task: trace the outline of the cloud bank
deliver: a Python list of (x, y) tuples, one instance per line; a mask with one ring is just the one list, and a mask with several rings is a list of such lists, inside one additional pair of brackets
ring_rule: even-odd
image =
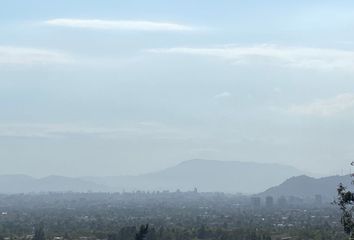
[(229, 92), (226, 91), (215, 95), (213, 98), (215, 99), (219, 99), (228, 98), (232, 96), (233, 95)]
[(55, 138), (86, 137), (105, 139), (137, 138), (145, 137), (157, 139), (188, 139), (190, 136), (189, 132), (186, 132), (180, 129), (160, 124), (142, 123), (136, 124), (132, 124), (128, 126), (114, 127), (104, 127), (80, 125), (62, 124), (54, 124), (10, 123), (0, 123), (0, 137), (35, 138), (45, 138), (50, 139)]
[(311, 103), (302, 105), (295, 105), (290, 107), (289, 112), (295, 114), (302, 115), (325, 116), (331, 116), (354, 109), (354, 94), (347, 93), (343, 93), (336, 96), (332, 98), (324, 99), (317, 100)]
[(111, 30), (120, 30), (143, 31), (191, 31), (195, 30), (193, 27), (185, 25), (169, 22), (142, 21), (124, 20), (111, 20), (89, 19), (75, 19), (59, 18), (57, 19), (51, 19), (44, 22), (46, 25), (53, 26), (69, 27), (78, 28), (94, 29)]
[(234, 64), (252, 64), (257, 63), (306, 69), (329, 70), (345, 70), (354, 71), (354, 51), (350, 51), (337, 49), (298, 47), (288, 47), (273, 45), (258, 45), (249, 47), (229, 45), (225, 46), (206, 48), (181, 47), (148, 49), (147, 52), (157, 54), (179, 54), (199, 56), (210, 57), (225, 59)]
[(5, 46), (0, 46), (0, 65), (8, 64), (9, 65), (21, 65), (44, 64), (63, 64), (72, 62), (74, 60), (68, 55), (57, 51), (51, 50), (32, 48), (19, 47)]

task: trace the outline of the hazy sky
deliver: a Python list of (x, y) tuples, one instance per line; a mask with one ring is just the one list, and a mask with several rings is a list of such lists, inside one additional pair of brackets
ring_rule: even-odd
[(348, 170), (348, 163), (354, 160), (354, 2), (350, 0), (247, 1), (177, 0), (172, 1), (64, 0), (2, 0), (0, 6), (0, 174), (22, 173), (37, 176), (53, 174), (70, 176), (135, 174), (161, 169), (192, 158), (284, 163), (308, 171), (329, 174)]

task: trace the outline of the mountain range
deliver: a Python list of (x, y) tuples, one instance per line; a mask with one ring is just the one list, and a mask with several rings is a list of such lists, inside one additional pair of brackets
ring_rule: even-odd
[(60, 192), (71, 191), (84, 192), (88, 191), (99, 192), (131, 191), (140, 190), (148, 191), (161, 190), (166, 190), (175, 191), (178, 189), (182, 191), (189, 191), (195, 188), (204, 192), (211, 192), (215, 191), (219, 192), (238, 193), (258, 193), (278, 184), (293, 176), (304, 174), (304, 172), (292, 167), (285, 165), (247, 162), (225, 161), (220, 161), (196, 159), (183, 162), (173, 167), (161, 171), (134, 176), (89, 177), (75, 178), (56, 176), (51, 176), (38, 179), (23, 175), (10, 175), (0, 176), (0, 193), (7, 193), (32, 192)]
[(67, 177), (59, 176), (50, 176), (42, 178), (37, 179), (26, 175), (2, 175), (0, 178), (0, 193), (12, 193), (49, 192), (66, 192), (71, 191), (76, 192), (99, 191), (108, 191), (108, 188), (102, 185), (87, 181), (83, 179)]
[(284, 182), (279, 185), (272, 187), (261, 193), (259, 195), (264, 197), (268, 196), (272, 196), (276, 198), (283, 196), (287, 197), (290, 196), (294, 196), (302, 198), (312, 198), (318, 194), (324, 198), (328, 200), (333, 200), (337, 194), (336, 190), (339, 184), (341, 183), (352, 191), (353, 187), (351, 183), (352, 179), (350, 175), (340, 176), (332, 176), (319, 178), (315, 178), (304, 175), (300, 176), (292, 177), (288, 179)]
[(292, 167), (284, 165), (246, 162), (226, 161), (219, 161), (195, 159), (183, 162), (173, 167), (161, 171), (134, 176), (89, 177), (83, 177), (77, 178), (58, 176), (50, 176), (42, 178), (35, 178), (24, 175), (4, 175), (0, 176), (0, 193), (28, 193), (51, 192), (110, 192), (133, 191), (141, 190), (146, 191), (166, 190), (175, 191), (178, 189), (182, 191), (190, 191), (196, 188), (200, 191), (205, 192), (221, 192), (232, 193), (255, 194), (262, 197), (271, 196), (275, 198), (292, 196), (304, 198), (313, 198), (316, 194), (320, 194), (325, 200), (333, 200), (336, 195), (336, 189), (339, 183), (342, 183), (350, 188), (354, 188), (351, 183), (352, 179), (349, 175), (345, 176), (332, 176), (319, 178), (315, 178), (304, 175), (304, 172)]
[(201, 191), (206, 192), (212, 192), (216, 191), (220, 192), (237, 193), (256, 193), (278, 184), (290, 177), (303, 174), (303, 172), (295, 168), (289, 166), (277, 164), (270, 164), (246, 162), (226, 161), (220, 161), (195, 159), (183, 162), (173, 167), (157, 172), (145, 174), (137, 176), (128, 176), (89, 178), (84, 179), (107, 186), (116, 191), (120, 191), (124, 190), (128, 191), (135, 190), (169, 190), (174, 191), (178, 189), (182, 191), (187, 191), (196, 188)]

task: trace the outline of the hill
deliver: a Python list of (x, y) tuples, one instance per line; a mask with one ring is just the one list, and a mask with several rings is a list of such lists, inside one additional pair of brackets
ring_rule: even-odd
[(351, 186), (351, 179), (349, 175), (343, 176), (334, 176), (319, 178), (314, 178), (304, 175), (300, 176), (294, 177), (288, 179), (279, 185), (270, 188), (260, 194), (262, 196), (271, 196), (275, 197), (286, 196), (294, 196), (304, 198), (311, 198), (318, 193), (327, 199), (333, 199), (336, 194), (336, 189), (339, 183), (342, 183), (346, 186)]
[(77, 178), (64, 177), (58, 176), (50, 176), (43, 178), (39, 179), (24, 175), (2, 175), (0, 178), (0, 193), (20, 193), (43, 192), (65, 192), (70, 191), (77, 192), (100, 191), (108, 190), (104, 186)]
[(276, 164), (268, 164), (247, 162), (227, 161), (220, 161), (195, 159), (183, 162), (173, 167), (157, 172), (135, 176), (129, 176), (94, 178), (84, 178), (87, 180), (93, 181), (99, 184), (105, 185), (116, 191), (147, 190), (169, 190), (174, 191), (178, 189), (185, 191), (191, 190), (195, 187), (204, 192), (211, 192), (215, 191), (233, 193), (254, 193), (262, 191), (272, 186), (276, 185), (290, 177), (304, 174), (301, 171), (289, 166)]
[(0, 193), (43, 192), (63, 192), (67, 191), (82, 192), (92, 191), (97, 192), (102, 192), (131, 191), (140, 190), (144, 191), (165, 190), (175, 191), (178, 189), (182, 191), (189, 191), (194, 189), (195, 187), (204, 192), (250, 193), (256, 193), (278, 184), (291, 177), (303, 174), (301, 171), (289, 166), (276, 164), (269, 164), (246, 162), (205, 160), (197, 159), (183, 162), (173, 167), (161, 171), (135, 176), (90, 177), (74, 178), (56, 176), (52, 176), (38, 179), (22, 175), (10, 175), (0, 176)]

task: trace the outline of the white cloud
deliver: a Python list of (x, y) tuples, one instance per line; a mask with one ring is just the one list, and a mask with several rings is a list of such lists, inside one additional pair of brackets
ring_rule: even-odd
[(327, 99), (323, 99), (317, 100), (311, 103), (303, 105), (295, 105), (289, 108), (289, 112), (295, 114), (304, 115), (327, 116), (331, 116), (340, 113), (348, 111), (354, 109), (354, 94), (347, 93), (343, 93), (336, 96), (332, 98)]
[(157, 138), (174, 139), (186, 139), (190, 137), (190, 132), (185, 132), (179, 129), (155, 123), (152, 126), (151, 123), (135, 124), (129, 126), (113, 127), (104, 127), (81, 125), (59, 124), (36, 124), (14, 123), (0, 123), (0, 137), (38, 138), (66, 138), (75, 136), (76, 137), (90, 137), (108, 139), (133, 138), (142, 137), (147, 137), (157, 139)]
[(231, 97), (232, 94), (229, 92), (223, 92), (221, 93), (217, 94), (212, 98), (216, 99), (219, 99)]
[(17, 64), (23, 65), (40, 64), (53, 64), (58, 63), (60, 64), (72, 62), (74, 60), (68, 55), (57, 51), (41, 49), (33, 48), (16, 47), (8, 46), (0, 46), (0, 64), (10, 64), (8, 65)]
[(36, 137), (43, 138), (56, 137), (68, 135), (97, 135), (117, 131), (117, 129), (109, 129), (97, 127), (89, 127), (68, 125), (56, 124), (6, 124), (2, 123), (0, 126), (0, 137)]
[(320, 48), (296, 47), (288, 47), (273, 45), (257, 45), (249, 47), (230, 45), (225, 46), (206, 48), (200, 48), (182, 47), (149, 49), (147, 52), (158, 54), (180, 54), (200, 56), (213, 57), (225, 59), (234, 64), (243, 64), (258, 63), (289, 67), (308, 69), (327, 70), (333, 70), (337, 69), (354, 71), (354, 51)]
[(278, 87), (274, 87), (273, 90), (273, 91), (275, 94), (279, 94), (282, 93), (282, 89)]
[(115, 30), (122, 30), (145, 31), (191, 31), (195, 30), (193, 27), (185, 25), (169, 22), (142, 21), (124, 20), (111, 20), (89, 19), (70, 19), (61, 18), (57, 19), (52, 19), (45, 21), (45, 25), (68, 27), (83, 28), (92, 29)]

